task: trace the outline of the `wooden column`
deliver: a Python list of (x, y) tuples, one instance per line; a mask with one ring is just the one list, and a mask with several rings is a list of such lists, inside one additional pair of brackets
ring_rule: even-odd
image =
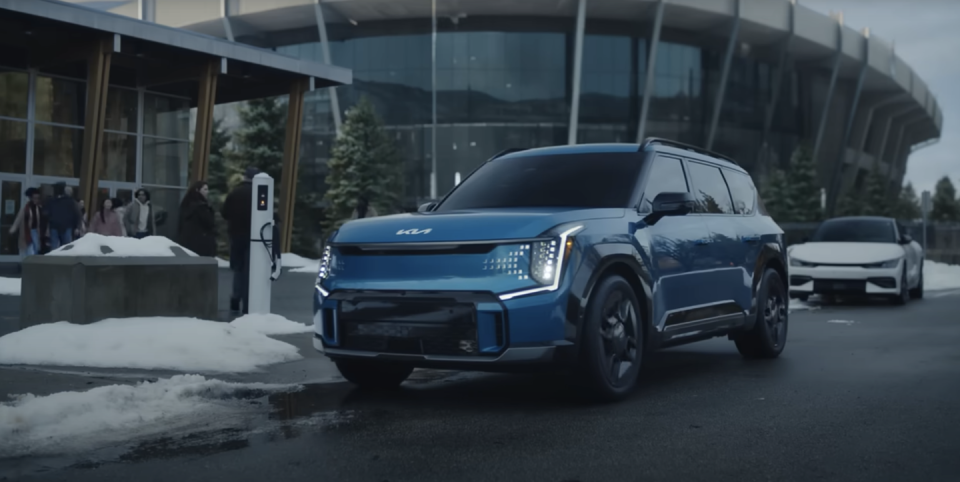
[(282, 252), (287, 253), (291, 248), (291, 242), (298, 169), (302, 128), (302, 118), (305, 93), (309, 87), (309, 79), (300, 79), (292, 83), (289, 96), (281, 176), (279, 182), (278, 195), (280, 204), (279, 213), (281, 224), (281, 244)]
[(199, 87), (196, 122), (190, 174), (190, 182), (206, 180), (208, 175), (213, 122), (214, 118), (213, 113), (215, 102), (217, 83), (221, 61), (217, 59), (212, 59), (202, 68), (199, 80)]
[(81, 198), (85, 203), (88, 214), (97, 210), (96, 204), (99, 173), (101, 168), (104, 137), (103, 133), (104, 127), (111, 60), (113, 49), (113, 41), (108, 39), (104, 39), (94, 45), (87, 62), (86, 108), (79, 178), (79, 187)]

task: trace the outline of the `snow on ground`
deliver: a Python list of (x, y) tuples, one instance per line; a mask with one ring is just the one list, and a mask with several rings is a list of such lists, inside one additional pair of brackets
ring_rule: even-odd
[(791, 312), (809, 310), (814, 310), (819, 309), (819, 306), (798, 300), (799, 299), (790, 299), (789, 310)]
[[(104, 236), (94, 233), (88, 233), (79, 239), (47, 254), (51, 256), (142, 257), (172, 257), (176, 254), (169, 248), (178, 247), (193, 256), (197, 255), (164, 236), (150, 236), (142, 239), (138, 239), (130, 237)], [(101, 249), (102, 245), (110, 248), (112, 252), (104, 254)]]
[(21, 296), (21, 279), (15, 278), (0, 277), (0, 295), (15, 296)]
[(293, 253), (283, 253), (281, 257), (282, 264), (284, 268), (301, 268), (314, 265), (319, 263), (319, 261), (303, 257)]
[(110, 444), (183, 429), (213, 429), (237, 425), (244, 414), (257, 409), (248, 403), (249, 399), (262, 397), (274, 392), (297, 390), (299, 386), (230, 383), (197, 375), (179, 375), (172, 378), (132, 385), (114, 385), (98, 387), (84, 392), (62, 392), (40, 397), (29, 394), (13, 396), (13, 401), (0, 403), (0, 454), (2, 458), (93, 450)]
[(265, 333), (276, 334), (296, 333), (310, 331), (308, 326), (292, 327), (295, 323), (274, 315), (248, 315), (232, 324), (188, 318), (151, 317), (147, 318), (110, 319), (87, 325), (79, 325), (66, 322), (38, 325), (0, 337), (0, 364), (18, 364), (178, 370), (192, 372), (250, 372), (267, 365), (303, 359), (295, 346), (268, 337)]
[(229, 269), (230, 267), (230, 262), (221, 258), (218, 257), (216, 258), (218, 265), (219, 268), (225, 268)]
[(238, 318), (230, 323), (233, 327), (257, 332), (264, 335), (283, 335), (305, 333), (313, 332), (313, 326), (300, 323), (289, 320), (282, 316), (274, 314), (249, 314)]
[(960, 289), (960, 265), (952, 265), (929, 260), (925, 260), (923, 269), (924, 277), (924, 289), (932, 291), (954, 289)]

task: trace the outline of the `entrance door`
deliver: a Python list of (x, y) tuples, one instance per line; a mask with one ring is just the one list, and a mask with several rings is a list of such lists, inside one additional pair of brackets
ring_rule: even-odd
[(0, 179), (0, 256), (15, 256), (19, 254), (18, 234), (10, 235), (9, 232), (25, 200), (23, 190), (23, 181), (12, 179)]

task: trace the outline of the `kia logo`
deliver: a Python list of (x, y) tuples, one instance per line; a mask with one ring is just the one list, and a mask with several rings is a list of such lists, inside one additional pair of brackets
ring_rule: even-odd
[(429, 228), (425, 229), (417, 229), (412, 229), (400, 230), (395, 234), (400, 235), (408, 235), (427, 234), (433, 230)]

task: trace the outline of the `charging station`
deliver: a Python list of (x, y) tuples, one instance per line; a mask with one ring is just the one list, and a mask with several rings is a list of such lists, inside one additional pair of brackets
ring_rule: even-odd
[(271, 312), (271, 284), (278, 276), (281, 269), (279, 247), (279, 230), (274, 221), (274, 179), (265, 173), (258, 173), (252, 180), (252, 193), (250, 245), (249, 258), (248, 313), (267, 314)]

